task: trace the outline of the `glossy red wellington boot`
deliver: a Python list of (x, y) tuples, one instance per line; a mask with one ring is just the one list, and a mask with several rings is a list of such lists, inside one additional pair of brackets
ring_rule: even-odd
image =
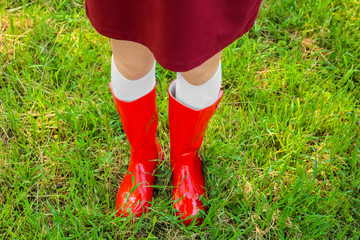
[[(130, 212), (137, 217), (150, 210), (149, 209), (153, 194), (153, 187), (155, 179), (156, 169), (159, 163), (159, 159), (163, 158), (160, 145), (156, 139), (156, 135), (158, 120), (158, 112), (156, 102), (156, 93), (155, 88), (152, 91), (139, 99), (130, 102), (120, 101), (113, 93), (114, 102), (122, 123), (125, 133), (130, 144), (131, 153), (128, 170), (119, 188), (116, 201), (116, 206), (118, 210), (117, 216), (128, 216)], [(111, 84), (109, 86), (112, 92)]]
[(220, 90), (218, 98), (214, 104), (202, 110), (194, 110), (184, 105), (177, 100), (175, 94), (176, 79), (169, 87), (169, 116), (170, 144), (171, 150), (170, 152), (171, 164), (173, 175), (173, 202), (176, 214), (181, 219), (185, 225), (189, 225), (195, 219), (197, 225), (201, 224), (203, 220), (198, 212), (207, 210), (200, 198), (201, 195), (206, 198), (204, 178), (203, 176), (201, 159), (199, 154), (199, 150), (202, 144), (206, 129), (209, 121), (213, 115), (223, 95), (223, 91)]

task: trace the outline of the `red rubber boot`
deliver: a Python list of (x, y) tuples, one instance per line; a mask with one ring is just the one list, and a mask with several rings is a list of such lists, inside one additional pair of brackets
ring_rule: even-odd
[[(112, 92), (115, 104), (117, 110), (119, 114), (125, 133), (130, 144), (131, 150), (130, 161), (128, 170), (119, 188), (116, 201), (116, 205), (118, 210), (117, 216), (128, 216), (130, 212), (137, 217), (148, 211), (151, 204), (148, 202), (152, 200), (156, 170), (159, 160), (163, 158), (160, 145), (156, 139), (156, 135), (158, 120), (158, 112), (156, 102), (156, 93), (155, 88), (152, 91), (139, 99), (129, 102), (119, 100)], [(111, 84), (109, 84), (110, 90), (112, 91)]]
[(175, 81), (173, 81), (169, 88), (169, 120), (171, 155), (170, 155), (173, 174), (173, 202), (176, 213), (185, 225), (189, 225), (193, 220), (196, 220), (196, 225), (202, 224), (203, 219), (198, 215), (201, 210), (206, 212), (207, 210), (199, 198), (201, 196), (206, 197), (205, 188), (201, 159), (199, 153), (208, 123), (216, 110), (224, 93), (220, 90), (218, 98), (214, 104), (202, 110), (194, 110), (180, 103), (175, 97)]

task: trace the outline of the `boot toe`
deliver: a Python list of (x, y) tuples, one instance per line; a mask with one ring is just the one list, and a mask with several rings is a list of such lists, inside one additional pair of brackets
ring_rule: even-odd
[(202, 217), (200, 215), (201, 211), (207, 211), (206, 207), (203, 204), (198, 198), (194, 199), (184, 198), (179, 201), (175, 201), (174, 208), (176, 212), (176, 216), (183, 222), (185, 226), (189, 226), (193, 221), (196, 221), (196, 226), (200, 225), (203, 221)]
[(147, 185), (143, 184), (139, 185), (134, 191), (131, 191), (132, 188), (131, 185), (125, 185), (127, 178), (120, 187), (117, 195), (116, 204), (117, 212), (117, 216), (121, 216), (126, 217), (130, 215), (130, 212), (134, 217), (139, 217), (143, 214), (149, 211), (149, 207), (152, 207), (150, 202), (152, 198), (153, 194), (152, 187), (148, 187)]
[(117, 205), (117, 216), (120, 217), (128, 217), (130, 214), (136, 217), (141, 217), (143, 213), (144, 214), (148, 212), (151, 205), (148, 201), (144, 201), (140, 202), (139, 200), (132, 199), (125, 203), (125, 201), (120, 201), (123, 199), (118, 199), (117, 202), (116, 207)]

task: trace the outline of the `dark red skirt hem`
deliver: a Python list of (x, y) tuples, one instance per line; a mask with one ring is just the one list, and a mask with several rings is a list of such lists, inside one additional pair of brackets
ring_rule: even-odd
[(257, 17), (257, 13), (255, 17), (249, 21), (248, 27), (243, 31), (237, 33), (227, 39), (228, 40), (217, 44), (217, 47), (209, 48), (208, 52), (200, 56), (196, 59), (190, 62), (183, 63), (169, 62), (161, 58), (159, 58), (155, 50), (151, 48), (151, 47), (147, 40), (142, 36), (136, 36), (131, 33), (126, 33), (114, 32), (110, 30), (105, 29), (97, 25), (95, 20), (91, 18), (91, 15), (87, 14), (90, 21), (95, 30), (100, 34), (106, 37), (119, 40), (124, 40), (136, 42), (141, 44), (147, 47), (153, 54), (157, 62), (164, 68), (171, 71), (178, 72), (185, 72), (190, 70), (200, 65), (213, 56), (225, 48), (248, 32), (253, 26)]

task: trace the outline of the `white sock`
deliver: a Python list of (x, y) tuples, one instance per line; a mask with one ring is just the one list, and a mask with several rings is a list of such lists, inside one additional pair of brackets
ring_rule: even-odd
[(154, 65), (150, 72), (143, 77), (137, 80), (129, 80), (124, 77), (117, 69), (114, 61), (114, 57), (112, 55), (111, 74), (111, 87), (114, 94), (120, 100), (128, 102), (136, 100), (144, 96), (150, 92), (154, 88), (156, 83), (155, 76), (155, 70), (156, 62), (155, 60)]
[(222, 75), (221, 70), (221, 61), (219, 67), (217, 71), (212, 78), (202, 85), (198, 86), (193, 85), (186, 81), (183, 76), (179, 73), (177, 73), (176, 87), (176, 91), (175, 95), (177, 100), (178, 100), (185, 105), (195, 110), (200, 110), (212, 105), (217, 100), (221, 86)]

